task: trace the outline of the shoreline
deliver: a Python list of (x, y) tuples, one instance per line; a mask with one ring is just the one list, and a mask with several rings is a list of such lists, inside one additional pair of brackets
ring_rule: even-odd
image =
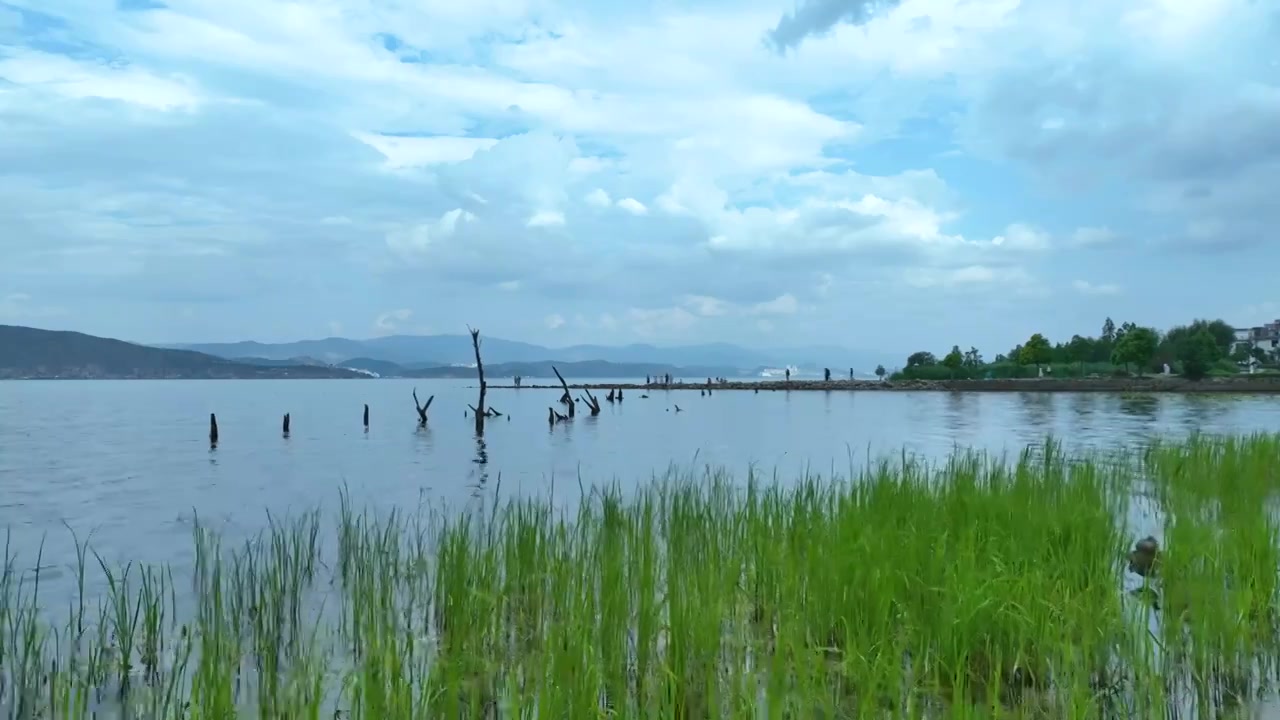
[[(634, 383), (569, 383), (570, 388), (604, 392), (617, 389), (634, 392), (659, 391), (723, 391), (793, 391), (816, 392), (825, 391), (922, 392), (1097, 392), (1101, 393), (1256, 394), (1280, 394), (1280, 376), (1267, 377), (1219, 378), (1192, 381), (1177, 377), (1148, 376), (1140, 378), (1095, 378), (1073, 379), (1044, 378), (973, 380), (909, 380), (895, 381), (851, 380), (739, 381), (716, 383), (673, 383), (669, 385)], [(509, 384), (488, 384), (489, 389), (512, 389), (562, 390), (560, 384), (523, 384), (519, 387)]]

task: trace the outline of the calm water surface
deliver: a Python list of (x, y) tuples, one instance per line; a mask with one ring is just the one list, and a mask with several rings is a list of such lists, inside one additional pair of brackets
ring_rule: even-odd
[[(557, 390), (490, 390), (490, 404), (508, 415), (490, 422), (481, 447), (464, 412), (477, 391), (465, 381), (294, 381), (88, 381), (0, 382), (0, 527), (11, 528), (13, 550), (31, 559), (46, 536), (45, 565), (66, 564), (73, 550), (67, 526), (92, 537), (92, 544), (107, 560), (185, 563), (190, 559), (192, 514), (234, 536), (263, 528), (267, 514), (337, 506), (338, 490), (345, 482), (358, 505), (407, 508), (466, 504), (491, 494), (501, 475), (501, 494), (579, 495), (578, 482), (635, 484), (671, 467), (725, 466), (743, 476), (750, 466), (788, 479), (806, 472), (843, 472), (872, 456), (904, 449), (939, 458), (958, 445), (1012, 453), (1052, 432), (1069, 447), (1108, 447), (1159, 434), (1280, 429), (1280, 400), (1270, 397), (1068, 394), (720, 392), (705, 398), (689, 391), (633, 393), (620, 405), (605, 404), (602, 415), (549, 429), (545, 418)], [(421, 399), (435, 394), (429, 429), (418, 430), (410, 392), (415, 386)], [(221, 438), (215, 451), (208, 446), (208, 413), (217, 412)], [(365, 434), (360, 423), (363, 403), (371, 407), (371, 430)], [(292, 413), (292, 437), (281, 437), (282, 413)]]

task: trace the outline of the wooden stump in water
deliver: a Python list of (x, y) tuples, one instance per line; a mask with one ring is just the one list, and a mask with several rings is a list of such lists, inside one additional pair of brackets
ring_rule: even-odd
[(210, 413), (210, 425), (209, 436), (210, 444), (216, 446), (218, 439), (218, 427), (215, 413)]
[(282, 426), (282, 434), (287, 437), (290, 433), (290, 413), (285, 413), (283, 417)]
[(369, 427), (369, 406), (366, 404), (364, 404), (363, 411), (363, 428), (367, 431)]

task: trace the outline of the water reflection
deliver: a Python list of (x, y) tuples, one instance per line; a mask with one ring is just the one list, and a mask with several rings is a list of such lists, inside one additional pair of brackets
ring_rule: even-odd
[(1098, 409), (1100, 397), (1097, 393), (1082, 392), (1067, 394), (1067, 402), (1071, 415), (1076, 421), (1084, 423), (1086, 429), (1092, 417)]
[(1211, 425), (1220, 421), (1227, 416), (1235, 399), (1230, 397), (1217, 397), (1206, 395), (1186, 396), (1185, 410), (1186, 414), (1185, 424), (1194, 427)]
[(1032, 431), (1039, 436), (1051, 432), (1054, 427), (1055, 405), (1054, 407), (1055, 397), (1054, 393), (1032, 392), (1021, 392), (1017, 394), (1019, 414), (1022, 418), (1023, 427)]
[(951, 392), (946, 394), (945, 408), (943, 415), (944, 424), (949, 434), (955, 436), (963, 433), (967, 428), (972, 426), (974, 419), (972, 415), (976, 409), (977, 397), (971, 393)]
[(1118, 406), (1121, 413), (1127, 416), (1153, 422), (1157, 420), (1161, 405), (1161, 397), (1154, 394), (1123, 394), (1118, 397)]
[[(489, 479), (488, 471), (489, 459), (487, 445), (483, 433), (478, 433), (474, 436), (475, 450), (475, 455), (472, 461), (473, 465), (470, 475), (471, 485), (478, 490), (486, 485)], [(478, 425), (476, 429), (481, 429)]]

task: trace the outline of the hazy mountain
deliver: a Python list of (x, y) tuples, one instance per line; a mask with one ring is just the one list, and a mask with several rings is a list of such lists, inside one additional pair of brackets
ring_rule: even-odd
[(192, 351), (157, 348), (67, 331), (53, 331), (17, 326), (0, 325), (0, 378), (272, 378), (297, 377), (320, 378), (365, 377), (358, 373), (331, 367), (304, 365), (273, 367), (236, 362), (224, 358)]
[[(651, 363), (615, 363), (606, 361), (593, 360), (589, 361), (550, 361), (485, 364), (486, 379), (495, 382), (505, 382), (517, 375), (526, 378), (550, 379), (555, 378), (554, 365), (570, 383), (588, 379), (615, 379), (628, 378), (637, 379), (669, 373), (675, 378), (695, 379), (736, 374), (732, 368), (699, 366), (681, 367)], [(475, 367), (446, 366), (417, 369), (404, 369), (401, 376), (419, 378), (477, 378)]]
[[(546, 361), (569, 362), (600, 361), (623, 364), (649, 364), (688, 368), (698, 367), (747, 369), (791, 365), (814, 368), (831, 367), (834, 373), (846, 374), (850, 367), (866, 373), (877, 364), (893, 361), (884, 353), (851, 350), (835, 346), (817, 346), (756, 350), (727, 343), (718, 343), (665, 347), (643, 344), (612, 346), (586, 344), (557, 348), (484, 336), (482, 350), (485, 363), (535, 362)], [(250, 356), (267, 359), (284, 360), (301, 356), (311, 356), (332, 364), (341, 364), (352, 358), (391, 362), (402, 366), (431, 367), (474, 363), (474, 358), (469, 335), (458, 334), (419, 336), (398, 335), (364, 340), (333, 338), (274, 344), (252, 342), (168, 345), (227, 358)]]

